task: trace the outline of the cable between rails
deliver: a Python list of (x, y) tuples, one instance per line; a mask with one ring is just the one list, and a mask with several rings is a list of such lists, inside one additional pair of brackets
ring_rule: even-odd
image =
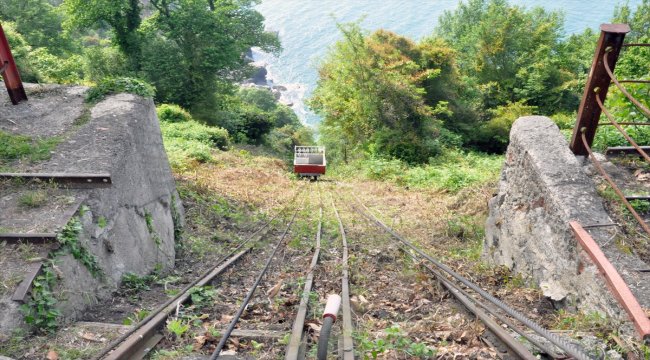
[(254, 283), (228, 327), (222, 336), (216, 348), (211, 355), (210, 360), (216, 360), (220, 355), (220, 353), (238, 322), (240, 318), (254, 294), (254, 293), (271, 264), (275, 255), (281, 246), (298, 213), (298, 209), (296, 209), (290, 221), (266, 262), (264, 267), (256, 279)]
[(375, 217), (370, 211), (358, 198), (353, 192), (352, 194), (357, 202), (361, 205), (372, 220), (390, 234), (417, 253), (454, 278), (476, 292), (482, 297), (495, 305), (499, 308), (554, 344), (571, 356), (578, 360), (590, 360), (590, 357), (583, 352), (583, 350), (545, 329), (524, 315), (509, 306), (499, 299), (493, 296), (447, 266), (443, 264), (421, 250), (405, 239), (399, 234)]
[(353, 330), (351, 313), (349, 289), (349, 270), (348, 259), (349, 257), (347, 239), (346, 233), (341, 219), (335, 204), (333, 197), (330, 192), (330, 196), (333, 209), (338, 222), (342, 243), (342, 272), (341, 287), (342, 309), (343, 335), (343, 360), (354, 360), (354, 345), (352, 337)]

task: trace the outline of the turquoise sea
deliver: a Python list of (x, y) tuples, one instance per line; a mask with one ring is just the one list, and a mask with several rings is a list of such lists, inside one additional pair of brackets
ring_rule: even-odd
[[(266, 66), (269, 73), (267, 77), (273, 84), (286, 86), (287, 90), (283, 94), (283, 102), (294, 104), (293, 108), (305, 123), (312, 125), (319, 123), (319, 118), (308, 110), (303, 101), (315, 89), (317, 78), (317, 64), (329, 47), (339, 39), (339, 33), (336, 27), (336, 22), (350, 22), (363, 18), (362, 26), (366, 29), (371, 30), (383, 28), (417, 39), (430, 34), (436, 25), (438, 17), (446, 10), (452, 10), (458, 6), (459, 0), (263, 0), (257, 8), (265, 17), (267, 30), (278, 31), (284, 50), (278, 58), (254, 50), (254, 60)], [(586, 28), (598, 29), (599, 25), (610, 21), (615, 7), (622, 2), (611, 0), (565, 0), (559, 1), (537, 0), (510, 0), (510, 4), (517, 4), (528, 8), (540, 6), (550, 10), (562, 10), (565, 15), (564, 34), (581, 33)], [(629, 5), (635, 7), (641, 0), (628, 0)]]

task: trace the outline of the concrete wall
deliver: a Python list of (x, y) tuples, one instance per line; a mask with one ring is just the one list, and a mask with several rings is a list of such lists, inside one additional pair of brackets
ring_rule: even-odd
[[(178, 225), (183, 225), (183, 209), (163, 146), (162, 139), (153, 101), (129, 94), (113, 95), (89, 109), (81, 101), (76, 105), (82, 107), (77, 113), (86, 113), (86, 123), (80, 126), (61, 122), (58, 133), (66, 134), (49, 161), (18, 170), (30, 172), (109, 173), (113, 183), (111, 187), (98, 189), (68, 189), (68, 196), (83, 200), (80, 210), (75, 215), (81, 222), (83, 230), (79, 240), (96, 258), (105, 276), (96, 278), (77, 260), (70, 255), (57, 256), (58, 285), (55, 292), (59, 307), (67, 319), (80, 317), (86, 307), (110, 296), (126, 271), (144, 275), (155, 269), (167, 270), (173, 267), (175, 258), (174, 211)], [(0, 296), (0, 334), (9, 334), (13, 328), (22, 323), (22, 315), (18, 310), (18, 304)], [(31, 97), (29, 102), (9, 110), (26, 112), (20, 106), (51, 107), (54, 112), (57, 105), (48, 94), (39, 93), (40, 97)], [(71, 95), (57, 87), (56, 92)], [(39, 122), (43, 116), (29, 121)], [(66, 224), (59, 224), (59, 230)]]
[[(513, 126), (499, 185), (498, 195), (490, 200), (483, 257), (494, 265), (504, 265), (528, 278), (560, 306), (567, 306), (589, 311), (600, 311), (615, 319), (627, 318), (611, 295), (595, 266), (588, 260), (569, 229), (569, 221), (574, 220), (583, 225), (612, 224), (592, 181), (585, 173), (586, 159), (572, 155), (565, 139), (555, 124), (548, 118), (536, 116), (519, 118)], [(639, 259), (631, 255), (621, 253), (611, 240), (616, 229), (611, 227), (591, 228), (589, 232), (628, 283), (643, 306), (649, 307), (649, 276), (634, 270), (645, 267)]]

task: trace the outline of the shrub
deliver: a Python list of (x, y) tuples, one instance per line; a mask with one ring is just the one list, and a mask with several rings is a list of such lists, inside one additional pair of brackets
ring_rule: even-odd
[(209, 126), (201, 124), (195, 121), (186, 121), (188, 122), (172, 123), (161, 123), (161, 130), (165, 138), (175, 138), (187, 141), (194, 141), (199, 142), (208, 146), (218, 148), (225, 151), (229, 145), (228, 131), (222, 128)]
[(147, 83), (139, 79), (124, 77), (118, 78), (108, 78), (104, 79), (88, 91), (86, 100), (93, 103), (101, 101), (105, 96), (120, 93), (129, 93), (145, 97), (153, 97), (155, 94), (155, 89)]
[(178, 105), (170, 104), (163, 104), (157, 107), (157, 111), (158, 119), (162, 122), (169, 122), (173, 123), (184, 122), (192, 120), (191, 114), (185, 110)]
[(196, 162), (201, 163), (210, 161), (213, 158), (211, 152), (213, 148), (218, 148), (224, 150), (228, 148), (229, 144), (229, 138), (228, 131), (221, 128), (204, 125), (192, 120), (184, 122), (161, 122), (160, 125), (164, 141), (164, 144), (171, 167), (179, 170), (188, 168), (192, 162)]

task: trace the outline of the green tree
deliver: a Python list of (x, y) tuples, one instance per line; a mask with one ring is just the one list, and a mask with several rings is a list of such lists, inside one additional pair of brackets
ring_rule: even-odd
[(142, 62), (141, 56), (142, 40), (138, 30), (141, 24), (141, 12), (142, 8), (140, 0), (64, 0), (63, 7), (68, 16), (64, 24), (67, 29), (75, 29), (100, 28), (107, 24), (112, 30), (115, 43), (129, 60), (129, 63), (132, 70), (139, 70)]
[(384, 30), (379, 30), (369, 35), (364, 33), (356, 23), (339, 25), (343, 37), (328, 54), (320, 67), (318, 86), (310, 100), (311, 107), (324, 117), (321, 127), (321, 139), (328, 146), (331, 155), (339, 155), (346, 159), (348, 154), (360, 150), (375, 155), (399, 158), (409, 162), (422, 162), (439, 152), (439, 146), (433, 141), (439, 133), (440, 122), (436, 115), (448, 113), (447, 103), (433, 95), (427, 100), (425, 85), (435, 89), (434, 79), (444, 79), (451, 66), (440, 59), (446, 59), (444, 52), (433, 51), (435, 47), (426, 45), (421, 46), (406, 38)]
[(69, 33), (64, 32), (62, 27), (63, 15), (60, 11), (47, 0), (0, 0), (0, 20), (4, 22), (11, 22), (15, 23), (16, 31), (23, 36), (30, 46), (37, 48), (42, 47), (47, 48), (49, 53), (58, 56), (77, 50), (77, 45), (71, 38)]
[(216, 0), (207, 5), (205, 0), (152, 0), (151, 4), (157, 12), (144, 23), (143, 30), (149, 44), (146, 51), (147, 62), (143, 69), (146, 78), (158, 88), (159, 100), (178, 104), (193, 111), (197, 107), (215, 106), (213, 94), (217, 91), (232, 92), (231, 83), (244, 78), (252, 70), (242, 55), (252, 47), (259, 47), (266, 51), (274, 52), (279, 51), (280, 45), (277, 36), (264, 30), (263, 16), (253, 8), (257, 1), (249, 0)]
[[(475, 106), (479, 109), (488, 109), (514, 102), (524, 101), (530, 105), (538, 107), (543, 113), (551, 114), (563, 109), (577, 107), (578, 97), (567, 84), (575, 79), (576, 74), (562, 67), (563, 63), (558, 54), (562, 38), (563, 16), (558, 12), (548, 12), (539, 7), (528, 10), (522, 7), (510, 5), (506, 0), (471, 0), (461, 3), (455, 11), (446, 11), (441, 17), (435, 33), (452, 45), (458, 54), (457, 59), (465, 84), (472, 89), (471, 97), (479, 101)], [(489, 117), (489, 112), (483, 112), (484, 117)]]

